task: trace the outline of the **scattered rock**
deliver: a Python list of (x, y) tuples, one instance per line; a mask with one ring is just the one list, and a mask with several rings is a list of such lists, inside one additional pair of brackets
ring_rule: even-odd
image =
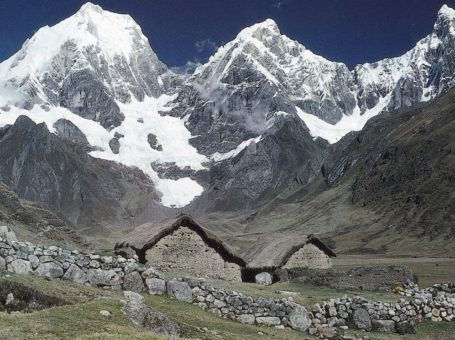
[(105, 310), (101, 310), (100, 313), (101, 315), (107, 318), (110, 318), (111, 317), (111, 313), (109, 311)]
[(15, 300), (14, 297), (13, 293), (8, 293), (5, 303), (5, 306), (9, 306), (13, 305)]
[(257, 284), (266, 285), (271, 285), (272, 283), (272, 277), (270, 273), (266, 272), (264, 272), (257, 274), (255, 277), (255, 281)]

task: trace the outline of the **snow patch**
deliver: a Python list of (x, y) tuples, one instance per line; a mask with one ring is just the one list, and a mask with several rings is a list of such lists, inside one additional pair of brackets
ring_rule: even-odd
[(360, 110), (357, 106), (351, 116), (344, 115), (341, 120), (334, 124), (330, 124), (311, 114), (305, 112), (297, 106), (296, 108), (298, 116), (302, 119), (308, 128), (312, 137), (315, 139), (319, 137), (325, 139), (331, 144), (338, 142), (345, 135), (353, 131), (361, 131), (369, 119), (381, 113), (387, 106), (390, 100), (390, 94), (379, 100), (378, 104), (373, 108), (361, 114)]
[(259, 137), (252, 138), (242, 142), (234, 149), (230, 151), (225, 153), (221, 153), (217, 152), (211, 155), (210, 157), (213, 161), (217, 162), (232, 158), (233, 158), (239, 154), (242, 150), (249, 146), (253, 143), (258, 143), (264, 138), (261, 136), (257, 136)]
[[(190, 145), (189, 141), (192, 136), (185, 126), (183, 120), (169, 116), (162, 116), (157, 112), (171, 109), (166, 105), (175, 97), (164, 95), (158, 98), (147, 98), (142, 102), (134, 101), (128, 104), (117, 103), (125, 115), (125, 119), (120, 126), (110, 131), (105, 130), (99, 123), (81, 117), (64, 108), (58, 107), (52, 107), (47, 111), (36, 105), (29, 111), (12, 106), (9, 111), (0, 113), (0, 126), (14, 123), (20, 115), (26, 115), (37, 123), (45, 123), (51, 132), (55, 134), (54, 124), (59, 118), (67, 119), (77, 126), (86, 136), (91, 145), (100, 149), (89, 153), (94, 157), (114, 161), (132, 167), (137, 167), (149, 176), (155, 184), (157, 189), (162, 195), (161, 200), (163, 205), (170, 207), (182, 207), (188, 204), (203, 192), (203, 187), (191, 178), (183, 178), (176, 180), (159, 178), (157, 173), (151, 167), (151, 162), (162, 163), (174, 162), (178, 167), (189, 167), (194, 170), (206, 169), (203, 163), (210, 161), (204, 156), (199, 154), (195, 148)], [(115, 131), (125, 136), (119, 140), (120, 144), (119, 154), (114, 154), (109, 147), (109, 141), (114, 137)], [(152, 149), (148, 143), (147, 135), (151, 133), (157, 137), (157, 142), (163, 146), (163, 152)], [(142, 117), (143, 123), (137, 121)]]

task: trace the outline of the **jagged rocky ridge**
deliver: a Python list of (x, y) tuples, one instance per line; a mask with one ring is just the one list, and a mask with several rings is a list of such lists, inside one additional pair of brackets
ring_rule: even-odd
[[(314, 54), (302, 45), (281, 34), (275, 22), (270, 19), (243, 30), (235, 39), (219, 49), (214, 56), (185, 80), (169, 71), (154, 53), (139, 27), (130, 16), (114, 14), (88, 3), (73, 16), (52, 27), (44, 27), (25, 43), (20, 51), (0, 65), (0, 125), (12, 124), (21, 113), (38, 122), (44, 121), (51, 132), (80, 145), (93, 156), (137, 167), (152, 179), (158, 192), (154, 199), (166, 206), (183, 207), (200, 195), (187, 209), (195, 211), (211, 209), (233, 209), (260, 204), (292, 185), (304, 185), (316, 177), (327, 153), (327, 141), (333, 143), (350, 131), (361, 129), (367, 120), (382, 111), (411, 106), (443, 94), (454, 85), (455, 64), (454, 31), (455, 11), (444, 5), (439, 11), (433, 32), (403, 56), (360, 66), (351, 71), (343, 64), (330, 61)], [(34, 180), (28, 190), (36, 192), (44, 187)], [(24, 192), (15, 187), (18, 193), (32, 199), (43, 199)], [(71, 192), (73, 188), (64, 186), (57, 190)]]

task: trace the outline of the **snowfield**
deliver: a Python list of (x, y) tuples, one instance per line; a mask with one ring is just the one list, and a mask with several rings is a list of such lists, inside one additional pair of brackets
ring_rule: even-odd
[[(164, 95), (158, 98), (147, 98), (142, 102), (134, 101), (128, 104), (117, 103), (125, 115), (125, 119), (120, 126), (110, 131), (106, 130), (97, 122), (83, 118), (62, 107), (53, 107), (48, 111), (43, 110), (40, 106), (36, 105), (30, 111), (11, 106), (9, 111), (0, 110), (0, 126), (11, 124), (21, 115), (26, 115), (37, 123), (45, 123), (50, 131), (55, 134), (54, 123), (61, 118), (69, 120), (77, 126), (85, 135), (90, 144), (102, 150), (89, 153), (94, 157), (114, 161), (125, 165), (139, 168), (151, 178), (162, 195), (161, 200), (162, 204), (169, 207), (184, 207), (203, 192), (203, 187), (191, 178), (181, 178), (177, 180), (160, 178), (150, 165), (153, 161), (160, 164), (167, 163), (173, 163), (182, 168), (187, 166), (194, 170), (200, 170), (205, 169), (203, 163), (210, 161), (204, 156), (199, 154), (195, 148), (191, 146), (189, 142), (191, 135), (184, 125), (184, 121), (178, 118), (167, 116), (162, 116), (157, 112), (171, 109), (165, 105), (174, 98)], [(119, 154), (114, 154), (109, 147), (109, 142), (117, 132), (125, 136), (119, 140), (120, 144)], [(163, 151), (153, 150), (148, 143), (147, 137), (150, 132), (156, 135), (158, 143), (162, 145)], [(0, 97), (0, 108), (4, 105)]]

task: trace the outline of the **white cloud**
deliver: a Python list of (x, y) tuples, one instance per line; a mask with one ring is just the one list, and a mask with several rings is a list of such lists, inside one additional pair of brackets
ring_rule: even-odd
[(195, 42), (195, 47), (198, 53), (200, 53), (206, 51), (213, 52), (218, 49), (218, 45), (210, 38), (207, 39), (198, 41)]

